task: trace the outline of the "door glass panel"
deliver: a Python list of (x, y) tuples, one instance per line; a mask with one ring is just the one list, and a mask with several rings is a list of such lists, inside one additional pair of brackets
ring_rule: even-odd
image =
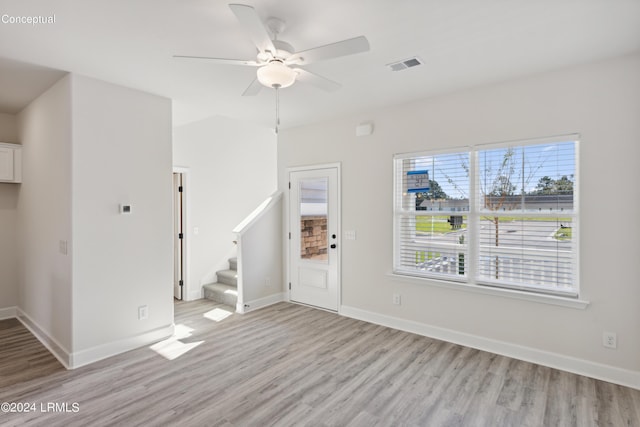
[(321, 261), (327, 261), (328, 257), (327, 252), (328, 245), (327, 226), (327, 206), (328, 178), (323, 178), (304, 179), (300, 181), (299, 193), (300, 225), (300, 235), (301, 259)]

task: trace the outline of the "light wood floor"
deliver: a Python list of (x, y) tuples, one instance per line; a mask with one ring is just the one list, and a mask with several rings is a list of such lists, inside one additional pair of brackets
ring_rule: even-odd
[[(217, 323), (202, 315), (221, 305), (201, 301), (176, 304), (176, 323), (192, 329), (191, 335), (165, 349), (192, 349), (171, 361), (146, 347), (71, 371), (66, 371), (13, 320), (0, 322), (0, 402), (25, 402), (37, 405), (36, 412), (20, 414), (0, 413), (0, 425), (75, 426), (121, 425), (126, 426), (266, 426), (271, 425), (300, 426), (640, 426), (640, 391), (355, 320), (298, 305), (283, 303), (243, 315), (235, 314)], [(50, 402), (79, 405), (77, 413), (59, 413), (40, 410)]]

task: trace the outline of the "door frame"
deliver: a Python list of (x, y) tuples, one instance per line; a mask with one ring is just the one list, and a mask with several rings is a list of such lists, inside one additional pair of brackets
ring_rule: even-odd
[[(189, 286), (190, 270), (190, 240), (189, 236), (190, 224), (190, 172), (189, 168), (174, 166), (172, 172), (173, 177), (173, 173), (182, 174), (182, 181), (183, 191), (182, 195), (183, 221), (183, 241), (182, 256), (183, 260), (182, 273), (183, 278), (182, 301), (190, 301), (201, 298), (200, 292), (194, 297)], [(172, 289), (173, 287), (173, 276), (172, 278)], [(172, 204), (172, 209), (176, 208)], [(173, 192), (173, 184), (172, 186), (172, 194)], [(175, 251), (173, 255), (175, 258)], [(172, 233), (173, 236), (173, 228)]]
[[(291, 241), (290, 237), (291, 227), (291, 206), (290, 191), (291, 173), (296, 172), (329, 169), (335, 168), (337, 172), (337, 213), (336, 223), (338, 239), (336, 260), (337, 258), (337, 313), (340, 314), (342, 305), (342, 274), (341, 270), (342, 262), (342, 237), (341, 224), (342, 220), (341, 173), (341, 162), (327, 163), (290, 167), (286, 168), (285, 199), (286, 212), (285, 217), (285, 234), (284, 239), (286, 243), (285, 246), (286, 294), (286, 300), (291, 303), (307, 305), (291, 300), (291, 269), (292, 265), (291, 258)], [(320, 307), (310, 306), (319, 309), (334, 312)]]

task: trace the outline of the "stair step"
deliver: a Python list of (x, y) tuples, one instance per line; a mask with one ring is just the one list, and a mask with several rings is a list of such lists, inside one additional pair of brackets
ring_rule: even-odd
[(219, 303), (231, 306), (235, 309), (237, 302), (237, 288), (234, 286), (217, 282), (219, 283), (214, 283), (203, 285), (204, 293), (205, 298), (211, 300), (215, 301)]
[(237, 286), (237, 271), (235, 270), (221, 270), (216, 273), (217, 275), (217, 279), (218, 283), (221, 283), (233, 286)]
[(233, 257), (228, 260), (229, 265), (229, 269), (232, 270), (237, 270), (237, 257)]

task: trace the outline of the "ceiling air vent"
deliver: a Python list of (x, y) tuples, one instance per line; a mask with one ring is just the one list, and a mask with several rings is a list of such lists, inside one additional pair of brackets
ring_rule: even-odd
[(422, 61), (417, 57), (413, 57), (408, 59), (388, 64), (386, 65), (393, 71), (399, 71), (418, 66), (422, 65)]

